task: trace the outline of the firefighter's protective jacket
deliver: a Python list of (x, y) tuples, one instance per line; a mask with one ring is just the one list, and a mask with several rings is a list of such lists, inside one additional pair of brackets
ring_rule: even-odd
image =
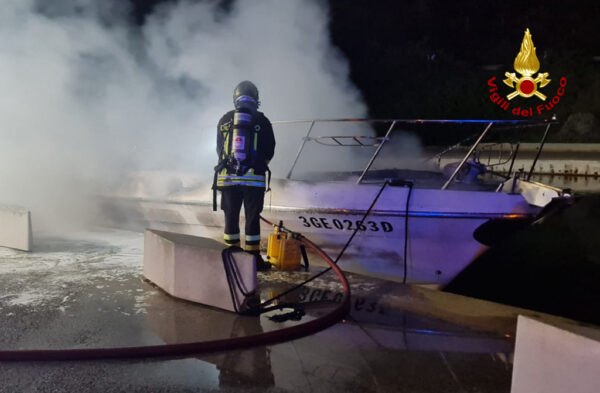
[[(252, 163), (249, 170), (244, 174), (238, 175), (225, 165), (218, 173), (216, 187), (219, 188), (237, 185), (261, 187), (266, 187), (265, 182), (265, 174), (267, 169), (267, 165), (274, 155), (275, 141), (272, 125), (266, 116), (262, 112), (256, 111), (252, 119), (254, 131), (252, 137)], [(233, 117), (235, 111), (232, 110), (226, 113), (220, 120), (217, 127), (217, 153), (219, 156), (219, 164), (223, 163), (231, 152), (232, 146)]]

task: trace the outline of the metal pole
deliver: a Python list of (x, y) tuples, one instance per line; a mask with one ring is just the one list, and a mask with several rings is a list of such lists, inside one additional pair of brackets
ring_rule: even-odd
[(521, 143), (517, 143), (516, 148), (514, 152), (510, 166), (507, 174), (510, 179), (512, 172), (515, 161), (519, 150), (520, 144)]
[(292, 166), (289, 171), (286, 177), (286, 179), (290, 179), (293, 171), (297, 163), (303, 149), (308, 140), (308, 138), (316, 121), (317, 120), (313, 120), (310, 126), (306, 136), (303, 140), (303, 142), (296, 156)]
[(486, 134), (493, 124), (493, 122), (490, 122), (482, 133), (470, 149), (461, 162), (447, 181), (443, 186), (441, 190), (445, 190), (454, 179), (467, 160)]
[(377, 148), (366, 167), (363, 171), (356, 183), (356, 184), (360, 184), (362, 181), (367, 172), (370, 168), (377, 157), (383, 146), (386, 142), (388, 139), (389, 135), (394, 127), (395, 127), (396, 121), (395, 119), (386, 133), (386, 134), (384, 138)]
[(526, 180), (529, 181), (533, 173), (535, 166), (540, 155), (546, 140), (549, 129), (552, 123), (551, 123), (547, 125), (545, 132), (542, 138), (541, 144), (536, 155)]

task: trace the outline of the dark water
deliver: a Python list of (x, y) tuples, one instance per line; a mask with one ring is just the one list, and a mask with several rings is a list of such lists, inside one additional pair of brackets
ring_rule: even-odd
[(600, 194), (590, 194), (576, 198), (572, 205), (568, 205), (532, 225), (500, 238), (494, 246), (478, 258), (451, 282), (445, 290), (450, 292), (540, 311), (598, 325), (600, 325), (600, 251), (597, 244), (600, 237)]

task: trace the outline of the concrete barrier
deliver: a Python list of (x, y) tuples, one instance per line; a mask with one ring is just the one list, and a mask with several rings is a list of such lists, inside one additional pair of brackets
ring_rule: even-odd
[(228, 280), (222, 256), (222, 250), (227, 246), (212, 239), (168, 232), (153, 230), (146, 230), (144, 240), (144, 276), (171, 295), (180, 298), (231, 311), (243, 310), (250, 299), (243, 294), (254, 293), (256, 286), (256, 261), (253, 255), (242, 252), (236, 253), (232, 262), (238, 273), (238, 280)]
[(27, 210), (21, 207), (5, 205), (0, 205), (0, 246), (12, 248), (27, 251), (31, 251), (32, 247), (32, 239), (31, 218), (30, 211)]
[(568, 323), (558, 323), (551, 325), (532, 318), (519, 315), (517, 326), (515, 355), (512, 378), (511, 393), (597, 393), (600, 389), (600, 330)]

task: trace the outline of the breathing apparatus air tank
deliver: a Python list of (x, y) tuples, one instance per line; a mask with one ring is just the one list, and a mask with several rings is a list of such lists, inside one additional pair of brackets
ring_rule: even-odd
[(253, 118), (259, 106), (258, 95), (258, 91), (255, 85), (249, 81), (243, 81), (238, 84), (234, 90), (233, 100), (235, 108), (233, 123), (232, 142), (230, 158), (231, 162), (230, 165), (235, 171), (237, 175), (242, 175), (248, 170), (253, 140)]
[(237, 175), (242, 175), (245, 171), (245, 162), (249, 156), (250, 148), (252, 125), (252, 114), (240, 109), (236, 109), (234, 113), (231, 156), (233, 161), (232, 165)]

